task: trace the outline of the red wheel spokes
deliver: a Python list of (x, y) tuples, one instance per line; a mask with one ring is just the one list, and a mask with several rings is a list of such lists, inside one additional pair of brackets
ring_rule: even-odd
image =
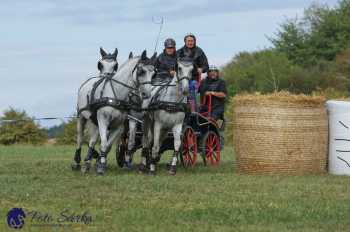
[(220, 159), (220, 150), (219, 139), (217, 135), (213, 133), (212, 133), (210, 134), (209, 134), (206, 141), (205, 150), (206, 157), (212, 165), (215, 165), (219, 163)]
[(195, 164), (197, 153), (197, 147), (195, 135), (192, 129), (191, 128), (187, 128), (185, 131), (184, 135), (183, 146), (183, 152), (182, 154), (185, 167), (186, 166), (194, 166)]

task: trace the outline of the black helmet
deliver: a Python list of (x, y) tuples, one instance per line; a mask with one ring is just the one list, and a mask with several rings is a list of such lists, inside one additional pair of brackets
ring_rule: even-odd
[(191, 33), (189, 33), (185, 35), (184, 40), (185, 42), (188, 37), (192, 37), (194, 40), (195, 42), (196, 40), (196, 36), (193, 34)]
[(169, 38), (165, 40), (164, 44), (165, 48), (175, 48), (176, 47), (176, 43), (174, 39), (170, 38)]

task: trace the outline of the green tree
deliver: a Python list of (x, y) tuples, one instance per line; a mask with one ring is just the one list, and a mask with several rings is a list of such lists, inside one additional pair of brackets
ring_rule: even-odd
[[(40, 128), (33, 120), (33, 119), (28, 116), (25, 111), (21, 111), (11, 108), (5, 111), (3, 117), (1, 117), (1, 120), (4, 120), (0, 127), (0, 144), (10, 145), (11, 144), (40, 144), (44, 143), (47, 139), (47, 135), (44, 129)], [(7, 120), (17, 120), (12, 122)]]
[(339, 53), (350, 47), (350, 0), (341, 0), (336, 8), (331, 8), (326, 5), (313, 4), (312, 6), (305, 10), (303, 19), (289, 20), (282, 24), (275, 37), (270, 39), (278, 51), (286, 54), (288, 58), (296, 64), (306, 67), (311, 66), (323, 61), (333, 61)]
[(241, 53), (234, 57), (230, 63), (223, 67), (223, 76), (229, 87), (229, 92), (231, 96), (241, 92), (260, 92), (264, 93), (282, 90), (290, 87), (289, 77), (297, 67), (290, 61), (288, 59), (286, 55), (271, 49), (269, 49), (251, 53), (245, 52)]
[(60, 145), (67, 145), (76, 144), (77, 130), (77, 119), (71, 119), (66, 123), (62, 124), (63, 128), (63, 130), (57, 137), (57, 144)]

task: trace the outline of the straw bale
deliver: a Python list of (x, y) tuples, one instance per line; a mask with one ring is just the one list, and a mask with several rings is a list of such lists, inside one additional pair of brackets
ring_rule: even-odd
[(325, 98), (317, 96), (293, 95), (286, 92), (282, 92), (269, 95), (243, 95), (237, 96), (233, 99), (234, 109), (234, 142), (238, 171), (244, 173), (269, 173), (292, 174), (321, 173), (326, 172), (326, 167), (328, 147), (328, 123), (327, 114), (325, 106)]

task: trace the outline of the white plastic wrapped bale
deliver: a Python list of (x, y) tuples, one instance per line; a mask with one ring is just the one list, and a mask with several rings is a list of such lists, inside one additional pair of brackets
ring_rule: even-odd
[(328, 113), (329, 115), (329, 173), (337, 175), (350, 175), (350, 102), (344, 101), (332, 101), (327, 102)]

